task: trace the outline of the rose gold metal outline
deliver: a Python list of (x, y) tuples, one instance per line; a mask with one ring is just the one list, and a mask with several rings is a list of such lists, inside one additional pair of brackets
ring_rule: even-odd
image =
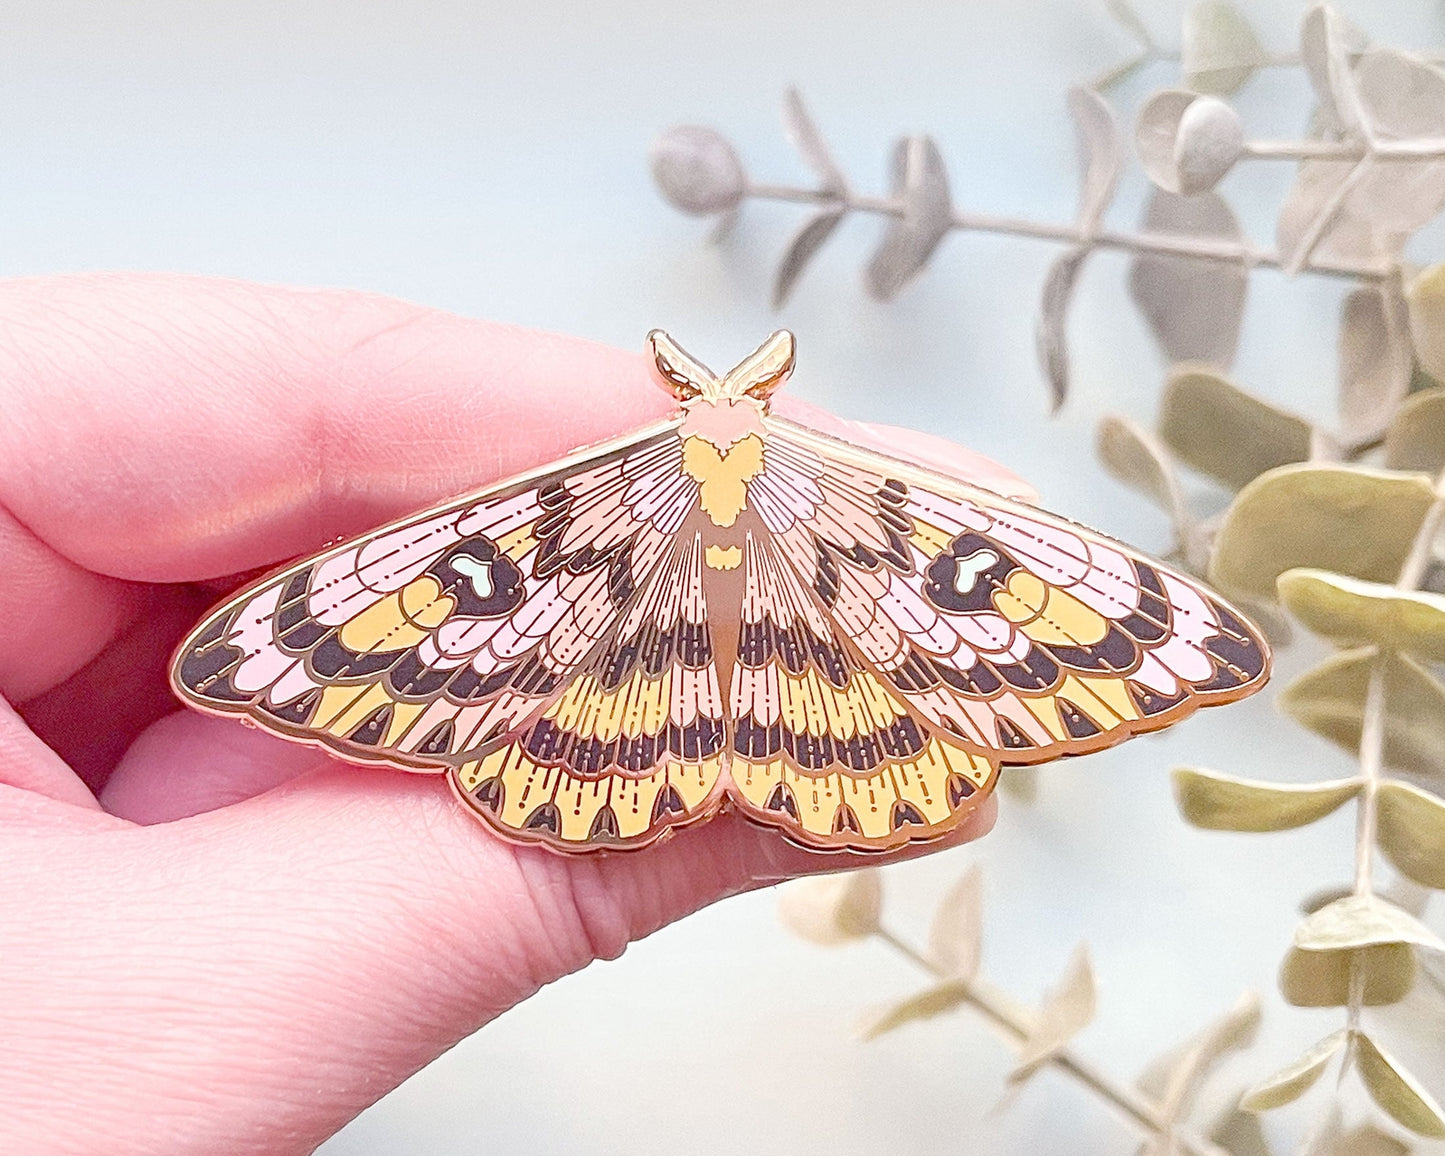
[[(569, 845), (497, 824), (467, 796), (456, 779), (457, 762), (428, 762), (365, 747), (276, 720), (257, 721), (243, 703), (233, 710), (195, 697), (176, 676), (182, 654), (199, 629), (266, 586), (281, 581), (349, 547), (421, 519), (518, 493), (543, 479), (596, 465), (680, 426), (682, 413), (625, 435), (580, 448), (562, 458), (410, 514), (364, 533), (333, 541), (320, 551), (286, 562), (214, 605), (173, 652), (167, 674), (172, 690), (184, 704), (203, 713), (233, 719), (295, 743), (311, 746), (343, 762), (377, 765), (419, 774), (445, 774), (454, 795), (487, 830), (516, 845), (539, 846), (565, 856), (637, 851), (670, 838), (675, 832), (732, 811), (753, 826), (766, 827), (794, 845), (815, 853), (876, 853), (937, 841), (956, 828), (990, 795), (1005, 768), (1053, 761), (1109, 749), (1137, 735), (1166, 729), (1202, 708), (1234, 702), (1254, 694), (1271, 678), (1273, 655), (1260, 630), (1229, 601), (1192, 578), (1178, 576), (1191, 586), (1200, 588), (1250, 628), (1261, 649), (1261, 673), (1247, 684), (1219, 691), (1190, 693), (1182, 702), (1155, 715), (1134, 719), (1061, 751), (1056, 744), (1030, 752), (989, 750), (956, 741), (951, 745), (993, 763), (993, 774), (944, 820), (924, 827), (909, 825), (881, 838), (864, 841), (818, 836), (762, 818), (743, 804), (731, 788), (729, 751), (721, 752), (718, 781), (700, 805), (677, 821), (650, 827), (634, 840)], [(727, 375), (715, 375), (658, 329), (647, 340), (658, 381), (680, 400), (750, 395), (765, 403), (765, 424), (820, 454), (864, 470), (879, 471), (958, 501), (984, 500), (990, 506), (1093, 538), (1175, 576), (1174, 568), (1086, 525), (1012, 499), (960, 478), (812, 429), (766, 412), (769, 398), (791, 373), (796, 360), (793, 334), (781, 329)], [(526, 724), (467, 754), (470, 762), (507, 744)]]

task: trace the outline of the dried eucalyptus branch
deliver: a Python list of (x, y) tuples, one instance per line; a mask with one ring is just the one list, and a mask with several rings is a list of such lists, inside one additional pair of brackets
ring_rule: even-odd
[[(1070, 225), (1033, 221), (1022, 217), (952, 210), (945, 218), (949, 229), (1011, 236), (1174, 257), (1184, 257), (1252, 268), (1282, 269), (1285, 265), (1279, 253), (1242, 242), (1213, 242), (1205, 238), (1145, 232), (1127, 232), (1104, 229), (1089, 231)], [(749, 182), (741, 196), (745, 198), (820, 205), (842, 213), (857, 212), (903, 219), (918, 211), (903, 197), (880, 197), (846, 193), (838, 194), (812, 188)], [(1393, 275), (1394, 264), (1322, 259), (1307, 266), (1301, 271), (1360, 280), (1383, 279)], [(658, 142), (659, 157), (674, 143), (666, 138)], [(910, 145), (919, 141), (932, 142), (925, 138), (906, 138)], [(786, 297), (774, 299), (781, 306)]]
[[(1078, 214), (1069, 225), (961, 211), (950, 202), (946, 165), (929, 137), (905, 137), (894, 146), (892, 188), (880, 197), (853, 193), (795, 92), (785, 102), (786, 128), (819, 183), (812, 187), (750, 182), (730, 142), (709, 128), (671, 129), (653, 151), (653, 173), (667, 198), (684, 211), (732, 217), (747, 198), (799, 202), (816, 207), (785, 253), (773, 290), (779, 304), (848, 213), (881, 216), (887, 225), (865, 273), (869, 290), (886, 300), (922, 270), (950, 231), (985, 231), (1063, 244), (1044, 281), (1037, 332), (1040, 360), (1057, 406), (1068, 392), (1067, 313), (1084, 264), (1096, 248), (1131, 252), (1130, 291), (1170, 365), (1155, 431), (1123, 416), (1104, 419), (1097, 448), (1105, 466), (1169, 515), (1176, 559), (1259, 611), (1277, 639), (1288, 633), (1281, 611), (1341, 649), (1282, 689), (1277, 703), (1295, 722), (1335, 743), (1357, 760), (1353, 774), (1324, 782), (1279, 784), (1186, 767), (1174, 774), (1180, 813), (1196, 827), (1265, 832), (1305, 826), (1355, 800), (1354, 884), (1309, 901), (1280, 971), (1280, 990), (1292, 1005), (1342, 1008), (1346, 1024), (1247, 1093), (1245, 1107), (1260, 1112), (1299, 1099), (1337, 1062), (1396, 1124), (1419, 1135), (1445, 1137), (1445, 1108), (1380, 1042), (1368, 1009), (1399, 1002), (1411, 991), (1445, 1002), (1445, 942), (1418, 918), (1422, 911), (1377, 885), (1376, 849), (1411, 887), (1445, 892), (1445, 684), (1436, 672), (1445, 659), (1445, 398), (1445, 262), (1416, 272), (1402, 258), (1407, 240), (1445, 208), (1445, 74), (1428, 58), (1373, 44), (1326, 3), (1311, 6), (1301, 23), (1297, 61), (1309, 78), (1315, 105), (1307, 140), (1251, 140), (1225, 97), (1280, 57), (1265, 52), (1241, 12), (1226, 0), (1202, 0), (1188, 10), (1180, 54), (1184, 87), (1157, 92), (1142, 104), (1134, 134), (1139, 159), (1155, 186), (1138, 230), (1115, 230), (1104, 224), (1123, 161), (1114, 114), (1097, 91), (1074, 89), (1067, 101), (1082, 158)], [(1335, 419), (1299, 416), (1253, 395), (1230, 379), (1251, 272), (1265, 266), (1353, 280), (1340, 312)], [(959, 1006), (972, 1006), (1015, 1042), (1034, 1020), (976, 977), (977, 954), (942, 964), (886, 932), (874, 921), (857, 935), (877, 935), (944, 978), (881, 1020), (888, 1027)], [(1244, 161), (1288, 161), (1297, 165), (1269, 250), (1246, 239), (1217, 184)], [(1131, 1112), (1132, 1092), (1101, 1076), (1080, 1081), (1151, 1135), (1149, 1151), (1168, 1151), (1180, 1080), (1151, 1082)], [(1408, 1151), (1404, 1142), (1366, 1122), (1345, 1131), (1334, 1101), (1303, 1149), (1313, 1156)], [(1106, 0), (1141, 49), (1096, 88), (1166, 55), (1125, 0)], [(1180, 476), (1187, 467), (1235, 495), (1221, 514), (1197, 511)], [(1066, 1063), (1068, 1032), (1048, 1062), (1080, 1078)]]
[(1259, 1023), (1258, 999), (1248, 994), (1233, 1011), (1167, 1058), (1156, 1078), (1164, 1093), (1157, 1098), (1115, 1079), (1081, 1056), (1071, 1045), (1072, 1038), (1094, 1018), (1095, 986), (1087, 950), (1077, 949), (1063, 977), (1037, 1010), (1024, 1007), (1003, 989), (979, 975), (982, 938), (981, 874), (974, 867), (948, 892), (937, 909), (925, 952), (883, 924), (881, 879), (876, 869), (801, 881), (785, 891), (780, 913), (791, 930), (813, 942), (829, 946), (869, 938), (879, 940), (938, 982), (877, 1014), (864, 1028), (864, 1038), (872, 1039), (916, 1021), (966, 1007), (978, 1013), (1018, 1054), (1008, 1083), (1017, 1086), (1048, 1066), (1072, 1079), (1150, 1138), (1146, 1151), (1194, 1156), (1230, 1156), (1227, 1149), (1191, 1129), (1185, 1121), (1200, 1091), (1223, 1055), (1252, 1041)]
[[(1206, 0), (1190, 9), (1185, 31), (1185, 89), (1162, 90), (1146, 101), (1139, 115), (1135, 139), (1142, 165), (1158, 188), (1141, 230), (1120, 230), (1104, 225), (1122, 163), (1113, 111), (1097, 90), (1074, 89), (1067, 100), (1079, 146), (1081, 173), (1079, 212), (1072, 223), (1059, 223), (959, 209), (951, 202), (947, 166), (931, 137), (904, 136), (893, 147), (891, 191), (882, 196), (854, 192), (795, 90), (784, 102), (784, 127), (819, 182), (812, 186), (753, 180), (729, 140), (706, 126), (681, 126), (665, 131), (653, 146), (652, 173), (663, 195), (681, 211), (733, 220), (747, 199), (815, 206), (782, 257), (772, 288), (774, 305), (782, 305), (815, 255), (850, 214), (880, 217), (889, 222), (865, 274), (869, 290), (882, 300), (895, 296), (925, 267), (948, 232), (983, 232), (1066, 245), (1048, 273), (1042, 294), (1037, 344), (1055, 408), (1068, 392), (1067, 313), (1083, 264), (1094, 249), (1126, 251), (1135, 257), (1135, 282), (1146, 278), (1155, 292), (1134, 294), (1158, 333), (1157, 301), (1240, 302), (1248, 274), (1259, 267), (1330, 276), (1397, 288), (1404, 239), (1445, 207), (1445, 75), (1422, 57), (1369, 45), (1365, 37), (1324, 4), (1310, 10), (1303, 23), (1298, 58), (1316, 88), (1318, 107), (1312, 139), (1295, 141), (1246, 140), (1238, 113), (1214, 93), (1231, 93), (1269, 60), (1239, 10), (1221, 0)], [(1288, 160), (1300, 163), (1298, 179), (1282, 211), (1274, 248), (1248, 241), (1214, 187), (1242, 161)], [(1168, 350), (1175, 359), (1198, 358), (1228, 368), (1233, 341), (1226, 348), (1176, 345)], [(1115, 3), (1114, 14), (1140, 38), (1145, 55), (1159, 53), (1132, 8)]]

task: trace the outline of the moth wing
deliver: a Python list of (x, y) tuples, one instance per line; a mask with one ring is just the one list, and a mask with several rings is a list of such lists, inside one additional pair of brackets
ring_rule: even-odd
[(388, 526), (279, 570), (216, 608), (176, 650), (171, 682), (182, 699), (207, 712), (242, 716), (267, 731), (323, 746), (348, 759), (439, 771), (462, 766), (494, 747), (565, 693), (671, 553), (674, 536), (696, 501), (696, 484), (683, 474), (674, 422), (668, 422)]
[(787, 540), (764, 531), (747, 533), (741, 559), (743, 590), (738, 652), (729, 694), (729, 794), (732, 806), (750, 820), (779, 829), (789, 840), (811, 849), (877, 851), (939, 838), (971, 812), (991, 787), (995, 769), (989, 757), (957, 743), (945, 729), (918, 715), (881, 670), (867, 662), (802, 576), (807, 559), (790, 559)]
[(1263, 636), (1236, 609), (1192, 579), (1094, 531), (929, 470), (858, 448), (777, 418), (769, 418), (767, 468), (751, 483), (750, 496), (798, 575), (826, 610), (836, 630), (916, 717), (967, 750), (1002, 764), (1029, 764), (1102, 749), (1133, 735), (1166, 727), (1202, 706), (1235, 700), (1257, 691), (1269, 677), (1270, 653)]
[(506, 743), (461, 763), (451, 774), (458, 793), (488, 824), (515, 840), (542, 842), (554, 849), (576, 851), (647, 846), (673, 829), (711, 817), (723, 804), (722, 763), (726, 731), (703, 578), (704, 545), (695, 530), (678, 535), (663, 562), (615, 620), (601, 643), (558, 696)]

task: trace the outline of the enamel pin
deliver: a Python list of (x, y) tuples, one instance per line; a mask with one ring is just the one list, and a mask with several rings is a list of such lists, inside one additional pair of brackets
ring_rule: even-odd
[(794, 368), (794, 338), (783, 330), (727, 374), (714, 374), (657, 331), (648, 340), (658, 376), (680, 405), (671, 419), (403, 520), (275, 572), (213, 610), (176, 652), (171, 681), (187, 704), (324, 747), (345, 759), (447, 774), (463, 803), (501, 836), (567, 852), (638, 848), (729, 808), (809, 849), (877, 851), (939, 838), (990, 792), (1000, 767), (1092, 752), (1258, 690), (1269, 676), (1269, 648), (1247, 619), (1194, 581), (1093, 531), (917, 465), (863, 449), (770, 414), (770, 398)]

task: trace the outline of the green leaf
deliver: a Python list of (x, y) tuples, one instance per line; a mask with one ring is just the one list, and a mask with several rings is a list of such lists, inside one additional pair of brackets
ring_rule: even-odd
[[(1416, 774), (1424, 775), (1445, 770), (1445, 686), (1408, 657), (1390, 656), (1385, 661), (1386, 728), (1384, 758), (1387, 765)], [(1368, 680), (1377, 652), (1369, 647), (1334, 655), (1287, 686), (1276, 699), (1278, 707), (1309, 729), (1357, 755), (1359, 748)]]
[(1417, 360), (1425, 371), (1437, 379), (1445, 379), (1445, 263), (1428, 266), (1407, 283), (1406, 292), (1411, 331)]
[(872, 1040), (912, 1022), (933, 1018), (956, 1008), (969, 1000), (970, 990), (966, 981), (952, 980), (938, 984), (883, 1010), (864, 1026), (861, 1037), (865, 1040)]
[(1183, 500), (1168, 453), (1151, 432), (1126, 417), (1110, 414), (1101, 419), (1096, 432), (1096, 452), (1102, 463), (1113, 477), (1150, 498), (1173, 517), (1183, 508)]
[(1352, 967), (1364, 969), (1364, 1005), (1379, 1006), (1397, 1003), (1410, 991), (1416, 975), (1416, 959), (1412, 948), (1401, 943), (1337, 951), (1306, 951), (1291, 947), (1282, 963), (1279, 978), (1280, 989), (1287, 1002), (1297, 1007), (1343, 1007), (1349, 1004)]
[(1445, 1115), (1440, 1106), (1409, 1072), (1364, 1033), (1356, 1032), (1354, 1038), (1356, 1063), (1365, 1086), (1379, 1107), (1404, 1127), (1423, 1136), (1445, 1139)]
[(1358, 778), (1308, 784), (1280, 784), (1248, 780), (1200, 769), (1176, 768), (1173, 773), (1176, 800), (1183, 817), (1195, 826), (1207, 829), (1256, 832), (1284, 830), (1305, 825), (1328, 815), (1360, 792), (1362, 782)]
[(1239, 8), (1225, 0), (1199, 0), (1185, 12), (1181, 51), (1181, 65), (1185, 83), (1197, 92), (1227, 95), (1234, 93), (1269, 59), (1247, 19)]
[(1396, 579), (1435, 495), (1429, 477), (1331, 464), (1287, 465), (1261, 475), (1242, 490), (1228, 509), (1215, 544), (1209, 575), (1218, 586), (1271, 599), (1280, 573), (1302, 567), (1318, 568), (1368, 580), (1392, 582)]
[(1405, 944), (1445, 954), (1445, 943), (1434, 932), (1405, 910), (1375, 895), (1367, 893), (1343, 897), (1311, 914), (1296, 927), (1294, 945), (1303, 951), (1327, 951), (1392, 944)]
[(1227, 1108), (1216, 1117), (1209, 1129), (1208, 1138), (1232, 1156), (1273, 1156), (1273, 1151), (1258, 1116), (1248, 1113), (1235, 1105)]
[(1408, 397), (1395, 414), (1385, 435), (1385, 460), (1390, 469), (1420, 471), (1437, 475), (1445, 465), (1445, 388), (1433, 387), (1418, 392)]
[(1378, 806), (1377, 839), (1386, 856), (1405, 876), (1431, 888), (1445, 889), (1445, 800), (1407, 783), (1391, 780), (1380, 785), (1377, 798)]
[(1264, 472), (1283, 465), (1306, 461), (1310, 455), (1312, 428), (1305, 420), (1269, 405), (1238, 388), (1218, 372), (1202, 366), (1180, 366), (1171, 373), (1161, 400), (1160, 434), (1179, 459), (1237, 490)]
[(1040, 768), (1036, 766), (1013, 766), (1002, 769), (998, 777), (998, 790), (1022, 803), (1031, 804), (1037, 801), (1039, 793)]
[(1254, 1112), (1267, 1111), (1293, 1102), (1317, 1082), (1332, 1058), (1344, 1047), (1348, 1033), (1344, 1028), (1319, 1041), (1293, 1062), (1251, 1087), (1241, 1098), (1241, 1107)]
[(1433, 661), (1445, 661), (1445, 596), (1431, 593), (1402, 590), (1388, 584), (1364, 581), (1320, 570), (1295, 568), (1282, 574), (1276, 583), (1280, 599), (1300, 623), (1316, 634), (1346, 647), (1370, 643), (1389, 650), (1403, 651)]
[(818, 876), (797, 880), (784, 889), (779, 900), (779, 915), (784, 925), (802, 938), (821, 945), (830, 946), (866, 937), (878, 930), (881, 911), (881, 878), (875, 867), (846, 873)]
[(1384, 1131), (1367, 1121), (1339, 1134), (1334, 1145), (1319, 1156), (1410, 1156), (1410, 1147), (1395, 1136)]

